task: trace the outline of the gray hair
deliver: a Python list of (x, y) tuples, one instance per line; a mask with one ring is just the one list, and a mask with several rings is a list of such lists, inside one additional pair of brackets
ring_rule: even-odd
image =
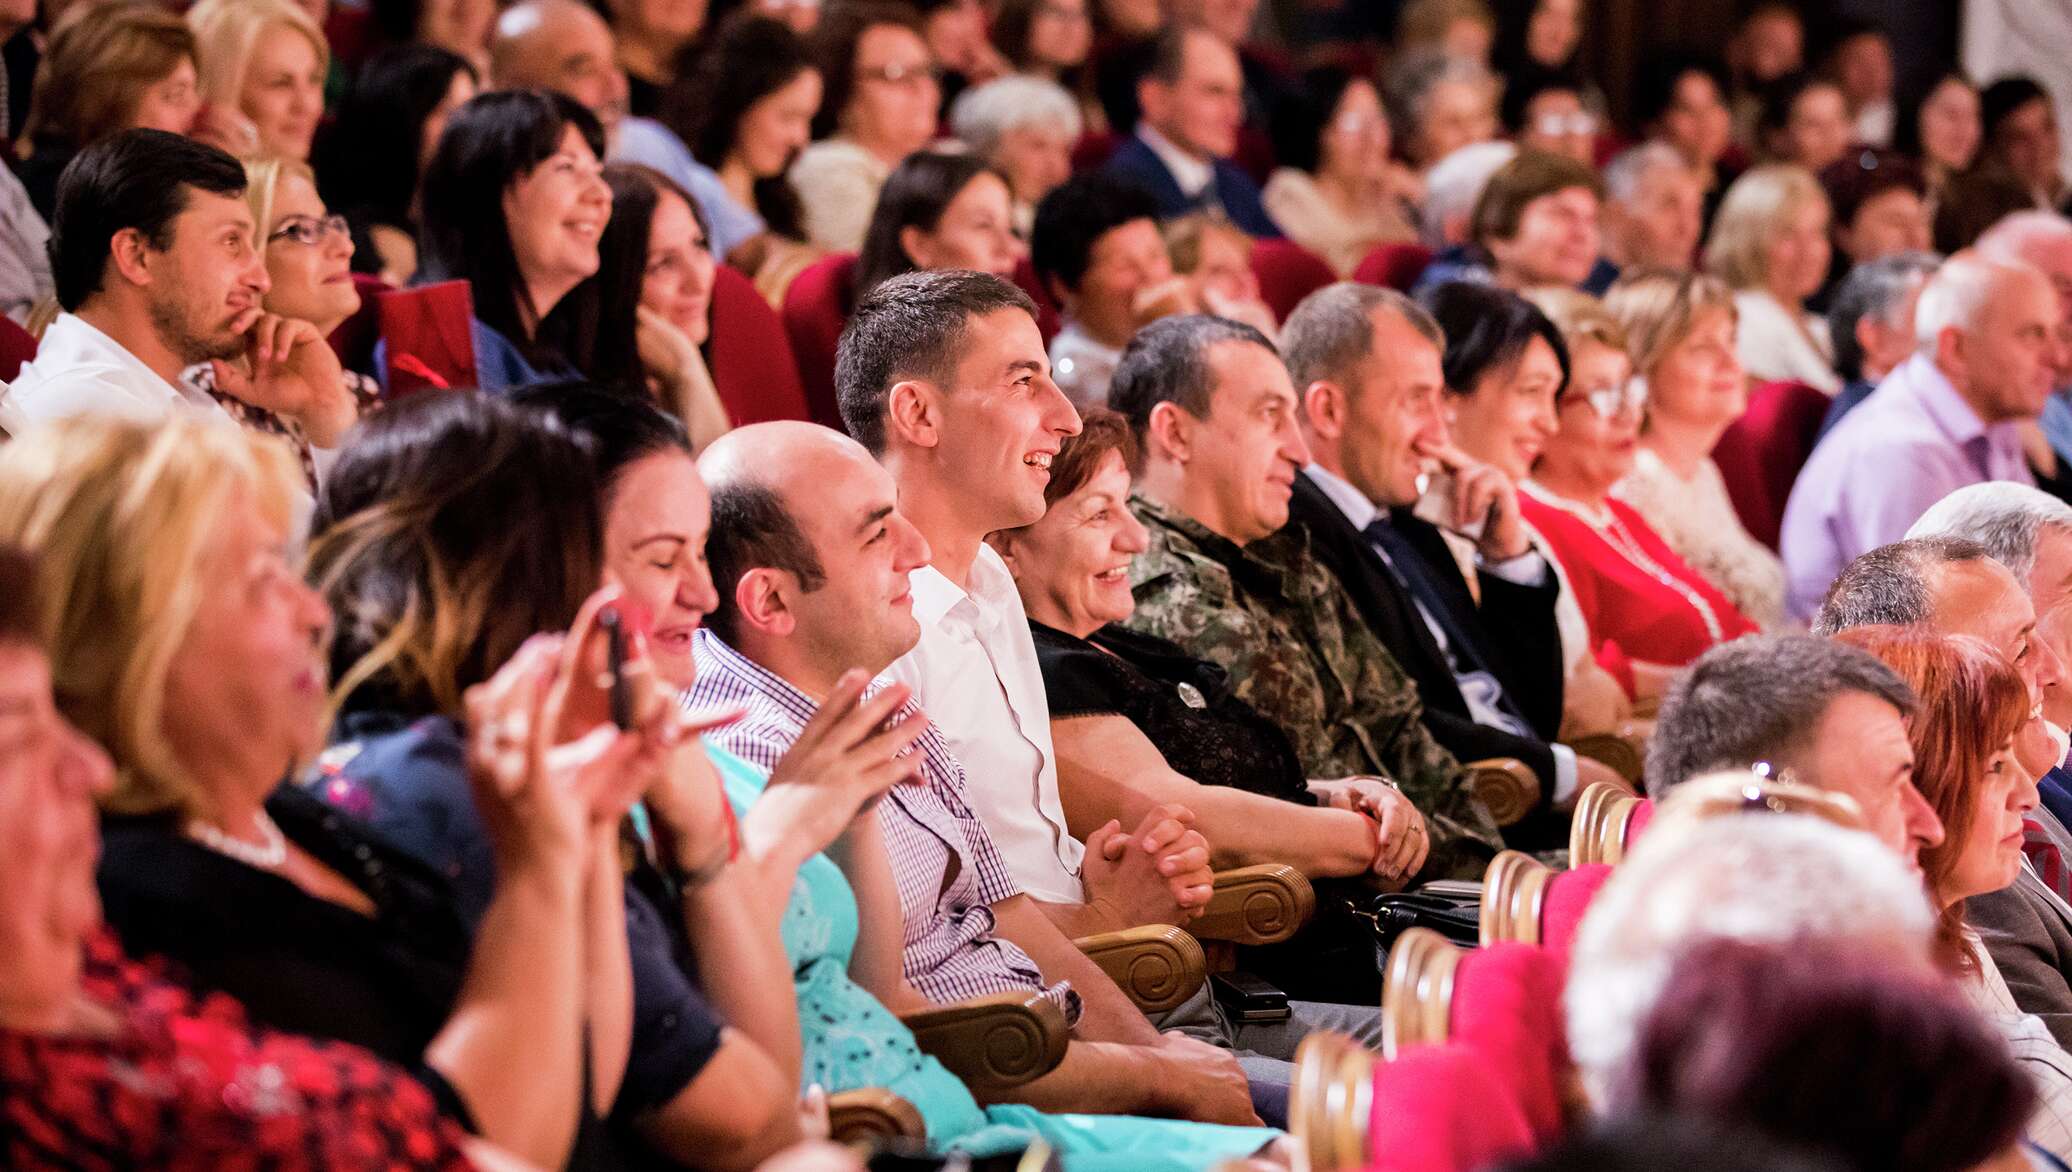
[(1939, 254), (1909, 251), (1853, 265), (1835, 293), (1828, 314), (1829, 331), (1834, 343), (1836, 371), (1846, 379), (1862, 378), (1863, 351), (1856, 337), (1857, 324), (1866, 318), (1899, 327), (1899, 310), (1911, 292), (1943, 264)]
[(2013, 482), (1999, 481), (1971, 485), (1954, 491), (1929, 508), (1906, 533), (1907, 538), (1949, 537), (1967, 539), (1980, 545), (1988, 555), (2006, 567), (2025, 587), (2034, 569), (2040, 536), (2045, 527), (2072, 533), (2072, 506), (2034, 487)]
[(1317, 379), (1345, 379), (1351, 368), (1368, 357), (1373, 345), (1373, 313), (1386, 308), (1443, 353), (1445, 343), (1443, 331), (1431, 314), (1413, 299), (1393, 289), (1349, 281), (1332, 284), (1307, 295), (1293, 310), (1281, 329), (1282, 355), (1298, 393)]
[(1607, 199), (1625, 204), (1636, 198), (1647, 175), (1656, 169), (1671, 168), (1689, 173), (1693, 169), (1681, 153), (1667, 143), (1651, 140), (1621, 152), (1604, 167), (1603, 176)]
[(1915, 537), (1872, 549), (1849, 563), (1829, 587), (1811, 624), (1812, 634), (1825, 637), (1850, 628), (1873, 625), (1920, 627), (1932, 620), (1933, 600), (1928, 579), (1929, 571), (1941, 565), (1990, 559), (1987, 549), (1976, 542), (1956, 536)]
[(1663, 700), (1646, 756), (1645, 779), (1648, 795), (1659, 800), (1668, 791), (1712, 770), (1744, 769), (1765, 761), (1775, 764), (1807, 747), (1831, 704), (1843, 694), (1862, 693), (1887, 701), (1904, 714), (1913, 710), (1915, 698), (1910, 688), (1890, 667), (1866, 651), (1827, 639), (1801, 635), (1748, 636), (1710, 649), (1679, 676)]
[(951, 106), (950, 121), (953, 134), (979, 155), (989, 156), (1008, 132), (1031, 126), (1058, 128), (1075, 141), (1082, 132), (1083, 120), (1080, 108), (1069, 92), (1052, 80), (1025, 74), (1012, 74), (963, 91)]
[(2072, 221), (2054, 212), (2032, 209), (2009, 214), (1995, 223), (1977, 238), (1973, 247), (1985, 259), (2002, 262), (2027, 262), (2031, 251), (2037, 244), (2072, 236)]
[(1160, 402), (1171, 402), (1199, 420), (1208, 417), (1216, 378), (1207, 354), (1214, 346), (1226, 342), (1249, 342), (1277, 355), (1275, 346), (1251, 325), (1205, 314), (1166, 317), (1139, 330), (1124, 349), (1110, 383), (1108, 405), (1129, 419), (1134, 434), (1143, 439), (1153, 410)]
[(1924, 286), (1916, 309), (1915, 340), (1920, 351), (1933, 353), (1943, 330), (1951, 328), (1967, 331), (1976, 328), (1991, 296), (1998, 284), (2017, 272), (2038, 272), (2020, 260), (1992, 260), (1974, 251), (1958, 252), (1948, 258)]
[(1470, 144), (1455, 150), (1433, 165), (1426, 174), (1426, 196), (1419, 225), (1425, 243), (1434, 248), (1444, 248), (1450, 243), (1445, 237), (1446, 220), (1456, 216), (1465, 221), (1479, 200), (1490, 179), (1518, 154), (1517, 144), (1506, 140)]
[(1390, 64), (1384, 80), (1384, 97), (1390, 122), (1402, 133), (1414, 135), (1421, 125), (1433, 91), (1441, 85), (1453, 83), (1481, 86), (1489, 92), (1493, 108), (1501, 86), (1499, 78), (1483, 62), (1432, 48), (1406, 53)]
[(1602, 1107), (1608, 1090), (1620, 1082), (1638, 1035), (1683, 951), (1705, 940), (1726, 939), (1763, 943), (1813, 939), (1836, 945), (1860, 947), (1903, 964), (1928, 967), (1934, 917), (1921, 882), (1892, 850), (1864, 831), (1845, 829), (1808, 814), (1758, 812), (1654, 824), (1595, 897), (1577, 932), (1563, 1002), (1569, 1048), (1592, 1100)]

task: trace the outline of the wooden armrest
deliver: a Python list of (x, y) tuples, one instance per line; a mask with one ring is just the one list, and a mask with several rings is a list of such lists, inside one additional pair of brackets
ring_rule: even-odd
[(1000, 993), (899, 1015), (914, 1034), (920, 1049), (939, 1060), (975, 1092), (997, 1092), (1024, 1085), (1056, 1068), (1063, 1060), (1070, 1035), (1062, 1009), (1052, 1000), (1036, 993)]
[(1568, 860), (1572, 867), (1593, 864), (1616, 864), (1624, 857), (1628, 825), (1642, 799), (1607, 782), (1588, 786), (1579, 797), (1572, 817)]
[(1361, 1168), (1368, 1165), (1367, 1137), (1369, 1132), (1375, 1055), (1350, 1036), (1325, 1029), (1310, 1032), (1297, 1047), (1289, 1103), (1289, 1130), (1308, 1154), (1311, 1172)]
[(1213, 895), (1204, 913), (1186, 927), (1189, 934), (1200, 940), (1211, 940), (1250, 946), (1274, 944), (1290, 939), (1310, 919), (1315, 907), (1315, 895), (1309, 880), (1294, 868), (1283, 864), (1266, 864), (1215, 872)]
[(1567, 742), (1578, 755), (1600, 762), (1637, 787), (1642, 779), (1647, 744), (1653, 733), (1654, 722), (1650, 720), (1627, 720), (1612, 730), (1576, 737)]
[(1538, 805), (1542, 791), (1541, 782), (1533, 770), (1517, 758), (1492, 758), (1469, 763), (1474, 790), (1499, 828), (1514, 825)]
[(872, 1087), (836, 1093), (828, 1097), (830, 1137), (835, 1143), (852, 1144), (894, 1138), (921, 1140), (926, 1138), (925, 1124), (918, 1110), (905, 1099), (887, 1089)]
[(1392, 1060), (1403, 1048), (1413, 1045), (1443, 1043), (1450, 1035), (1450, 1009), (1455, 977), (1464, 952), (1434, 930), (1418, 927), (1404, 931), (1390, 948), (1382, 994), (1383, 1056)]
[(1200, 944), (1189, 933), (1168, 925), (1147, 925), (1080, 938), (1073, 943), (1102, 969), (1145, 1014), (1152, 1015), (1169, 1012), (1197, 992), (1206, 980), (1206, 961)]
[(1530, 856), (1514, 850), (1506, 850), (1495, 857), (1486, 870), (1479, 910), (1479, 942), (1485, 946), (1501, 942), (1514, 942), (1537, 945), (1541, 940), (1541, 920), (1546, 889), (1556, 871)]

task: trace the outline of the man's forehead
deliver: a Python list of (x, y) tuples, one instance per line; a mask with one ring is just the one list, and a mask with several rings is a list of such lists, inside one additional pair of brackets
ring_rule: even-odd
[(1931, 579), (1931, 594), (1935, 626), (1945, 634), (1969, 634), (2001, 645), (2010, 641), (2034, 621), (2033, 609), (2024, 590), (2003, 565), (1988, 558), (1942, 564)]

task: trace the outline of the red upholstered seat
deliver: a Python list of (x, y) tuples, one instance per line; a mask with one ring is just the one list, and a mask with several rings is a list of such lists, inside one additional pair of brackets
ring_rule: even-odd
[(1086, 131), (1074, 145), (1071, 152), (1071, 165), (1074, 174), (1096, 170), (1104, 166), (1124, 141), (1124, 135), (1110, 131)]
[(1712, 452), (1738, 516), (1751, 535), (1774, 550), (1778, 547), (1782, 518), (1792, 485), (1811, 452), (1830, 403), (1829, 397), (1817, 389), (1799, 382), (1771, 382), (1757, 385), (1750, 393), (1747, 411), (1726, 431)]
[(1277, 321), (1285, 321), (1298, 303), (1310, 293), (1332, 283), (1336, 278), (1328, 264), (1311, 252), (1288, 240), (1260, 239), (1255, 242), (1251, 257), (1251, 266), (1259, 281), (1262, 299), (1273, 312)]
[(1410, 1046), (1374, 1070), (1369, 1134), (1370, 1172), (1470, 1172), (1534, 1150), (1533, 1132), (1515, 1094), (1482, 1053), (1467, 1045), (1451, 1043), (1441, 1046)]
[(838, 428), (842, 427), (834, 390), (834, 370), (838, 340), (853, 304), (855, 254), (835, 253), (816, 261), (800, 272), (788, 288), (783, 301), (782, 321), (790, 342), (810, 419)]
[(0, 315), (0, 382), (11, 382), (17, 375), (22, 365), (34, 358), (38, 348), (38, 340), (25, 329), (10, 318)]
[(393, 286), (371, 274), (353, 273), (352, 282), (360, 298), (360, 308), (337, 327), (327, 339), (345, 369), (372, 373), (373, 369), (373, 352), (380, 335), (378, 299), (381, 294), (393, 291)]
[(1354, 269), (1354, 280), (1408, 292), (1432, 260), (1434, 252), (1416, 241), (1379, 245), (1369, 252)]
[(785, 325), (745, 274), (723, 263), (716, 270), (710, 310), (709, 367), (717, 390), (735, 426), (765, 421), (813, 419)]
[(1549, 882), (1542, 905), (1540, 938), (1542, 946), (1565, 964), (1578, 926), (1591, 901), (1610, 875), (1611, 868), (1603, 864), (1587, 864), (1556, 875)]
[(1513, 943), (1497, 943), (1464, 956), (1457, 971), (1450, 1010), (1450, 1042), (1475, 1048), (1509, 1085), (1536, 1142), (1544, 1144), (1557, 1139), (1565, 1128), (1558, 1086), (1568, 1063), (1560, 1004), (1565, 963), (1542, 947)]

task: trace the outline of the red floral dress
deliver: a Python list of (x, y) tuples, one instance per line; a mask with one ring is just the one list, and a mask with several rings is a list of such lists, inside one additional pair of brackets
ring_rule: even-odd
[(459, 1125), (441, 1114), (431, 1092), (407, 1073), (357, 1047), (255, 1028), (235, 1000), (219, 994), (196, 998), (153, 967), (129, 960), (105, 929), (87, 943), (82, 985), (87, 994), (123, 1017), (123, 1033), (113, 1039), (44, 1037), (0, 1030), (0, 1168), (19, 1169), (317, 1170), (322, 1169), (468, 1169)]

